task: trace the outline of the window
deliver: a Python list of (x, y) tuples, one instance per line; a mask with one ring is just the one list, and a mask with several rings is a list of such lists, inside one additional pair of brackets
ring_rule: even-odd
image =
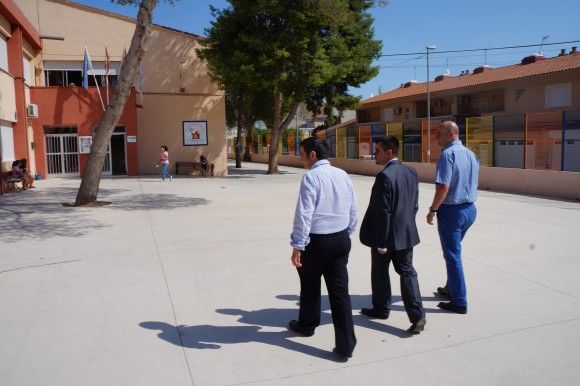
[(23, 66), (24, 78), (25, 84), (29, 86), (33, 86), (34, 85), (32, 82), (31, 65), (30, 61), (27, 57), (23, 57)]
[(387, 108), (383, 110), (383, 118), (385, 122), (389, 122), (393, 121), (394, 117), (394, 109), (392, 108)]
[(2, 154), (2, 160), (15, 160), (14, 144), (13, 129), (11, 122), (4, 121), (0, 121), (0, 150)]
[(564, 83), (566, 84), (547, 85), (545, 95), (545, 108), (571, 106), (571, 83)]
[(2, 34), (0, 32), (0, 69), (5, 70), (3, 71), (8, 71), (8, 57), (7, 44), (6, 37)]
[[(83, 76), (82, 71), (70, 70), (44, 70), (46, 86), (62, 86), (60, 87), (71, 85), (82, 86)], [(93, 76), (91, 73), (88, 78), (88, 82), (89, 86), (94, 86), (98, 84), (100, 88), (105, 86), (105, 75), (97, 75)], [(112, 88), (116, 86), (118, 75), (109, 75), (109, 86)]]
[(487, 112), (488, 108), (487, 98), (483, 97), (475, 97), (473, 103), (473, 108), (475, 112), (475, 113), (479, 114)]
[[(46, 86), (67, 86), (73, 84), (77, 86), (82, 86), (83, 75), (82, 72), (82, 62), (65, 61), (44, 61), (45, 79)], [(105, 75), (104, 62), (92, 62), (94, 70), (89, 72), (88, 82), (89, 86), (94, 86), (97, 84), (101, 87), (105, 87)], [(112, 62), (109, 72), (108, 78), (110, 87), (116, 87), (118, 75), (120, 71), (120, 62)]]

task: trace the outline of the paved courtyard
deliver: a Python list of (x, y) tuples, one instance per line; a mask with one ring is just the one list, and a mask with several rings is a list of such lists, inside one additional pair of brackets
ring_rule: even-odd
[[(79, 179), (52, 179), (38, 182), (38, 189), (0, 196), (0, 385), (422, 385), (580, 385), (580, 203), (480, 191), (477, 220), (463, 244), (470, 307), (467, 316), (439, 311), (433, 290), (444, 283), (445, 271), (436, 229), (423, 220), (434, 193), (433, 185), (421, 184), (418, 223), (422, 242), (415, 250), (415, 261), (427, 315), (426, 331), (416, 337), (406, 334), (409, 324), (401, 302), (397, 276), (391, 268), (395, 304), (389, 320), (369, 320), (358, 314), (359, 308), (370, 305), (370, 252), (355, 237), (349, 263), (352, 302), (358, 344), (352, 359), (346, 363), (337, 362), (333, 354), (333, 331), (327, 299), (324, 291), (322, 324), (313, 337), (298, 337), (286, 330), (287, 321), (297, 317), (298, 277), (290, 262), (289, 234), (302, 170), (282, 167), (280, 176), (264, 176), (265, 165), (245, 163), (243, 168), (224, 178), (179, 178), (163, 183), (153, 176), (103, 179), (99, 199), (113, 204), (97, 208), (68, 208), (60, 203), (73, 203)], [(364, 213), (374, 178), (352, 175), (359, 206), (359, 222)]]

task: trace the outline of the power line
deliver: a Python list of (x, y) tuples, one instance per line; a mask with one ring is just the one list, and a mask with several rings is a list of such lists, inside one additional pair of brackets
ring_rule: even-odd
[(392, 65), (386, 66), (380, 66), (380, 68), (386, 68), (395, 67), (402, 64), (412, 61), (420, 59), (424, 57), (426, 55), (421, 55), (414, 58), (406, 60), (402, 62), (397, 63)]
[[(467, 52), (488, 51), (509, 49), (524, 48), (535, 47), (539, 47), (541, 44), (529, 44), (527, 45), (519, 45), (513, 46), (495, 47), (485, 48), (467, 49), (453, 50), (435, 51), (431, 52), (432, 55), (437, 54), (454, 53)], [(424, 54), (424, 52), (413, 52), (409, 53), (382, 54), (379, 56), (381, 57), (406, 56)], [(579, 43), (580, 40), (572, 40), (574, 41), (569, 41), (550, 43), (544, 43), (543, 46), (575, 43)]]
[[(488, 57), (493, 56), (506, 56), (524, 54), (529, 52), (529, 50), (518, 50), (514, 51), (507, 52), (489, 53), (487, 55)], [(482, 54), (467, 54), (465, 55), (453, 55), (445, 56), (446, 59), (467, 58), (482, 57)], [(549, 53), (556, 53), (561, 50), (558, 48), (554, 48), (550, 49), (546, 49), (542, 52)], [(386, 61), (385, 66), (389, 60), (398, 60), (398, 57), (385, 57), (378, 60)], [(444, 58), (435, 58), (432, 60), (439, 60)]]

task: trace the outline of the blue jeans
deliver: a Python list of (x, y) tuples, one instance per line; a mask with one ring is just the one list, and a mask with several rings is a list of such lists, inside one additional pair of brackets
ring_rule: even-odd
[(439, 235), (444, 257), (446, 262), (447, 276), (447, 280), (446, 287), (451, 298), (451, 303), (457, 306), (463, 307), (467, 307), (467, 293), (461, 255), (461, 243), (467, 231), (475, 221), (476, 217), (476, 208), (474, 204), (470, 203), (455, 205), (441, 205), (437, 213), (437, 222)]
[(170, 178), (171, 176), (168, 171), (169, 167), (169, 163), (161, 163), (160, 168), (161, 168), (160, 173), (161, 171), (161, 177), (164, 182), (165, 178)]

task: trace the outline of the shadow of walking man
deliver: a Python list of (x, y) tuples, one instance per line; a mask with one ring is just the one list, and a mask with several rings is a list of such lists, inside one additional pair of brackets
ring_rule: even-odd
[(262, 327), (254, 325), (248, 326), (223, 326), (203, 325), (191, 326), (181, 325), (175, 326), (164, 322), (149, 321), (140, 323), (140, 326), (147, 329), (159, 331), (158, 337), (170, 343), (187, 348), (200, 349), (220, 349), (223, 344), (235, 344), (256, 342), (280, 347), (312, 356), (333, 361), (339, 361), (332, 352), (327, 351), (288, 339), (296, 336), (288, 331), (274, 332), (261, 331)]

